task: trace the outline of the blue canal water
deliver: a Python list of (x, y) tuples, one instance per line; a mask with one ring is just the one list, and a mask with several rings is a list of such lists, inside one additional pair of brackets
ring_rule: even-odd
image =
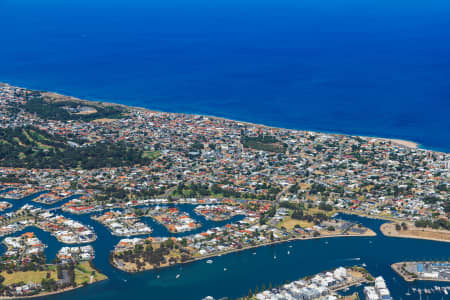
[(31, 88), (60, 92), (83, 98), (109, 101), (166, 111), (207, 114), (282, 127), (410, 139), (435, 150), (450, 151), (450, 37), (450, 0), (424, 0), (344, 0), (340, 1), (326, 0), (173, 0), (169, 1), (141, 0), (77, 0), (55, 1), (1, 0), (0, 7), (0, 81)]
[(28, 196), (21, 199), (14, 200), (3, 198), (2, 198), (0, 193), (0, 202), (1, 201), (6, 201), (12, 204), (13, 205), (9, 208), (3, 211), (2, 214), (3, 214), (15, 211), (20, 208), (24, 206), (26, 204), (30, 204), (36, 207), (49, 209), (59, 207), (63, 204), (73, 199), (77, 199), (80, 195), (75, 195), (62, 199), (62, 200), (50, 205), (43, 204), (36, 202), (30, 201), (43, 194), (50, 192), (48, 191), (41, 191)]
[[(90, 215), (75, 215), (57, 212), (93, 227), (99, 238), (92, 244), (96, 252), (95, 265), (108, 276), (108, 280), (77, 290), (63, 294), (44, 298), (69, 300), (82, 298), (87, 300), (114, 299), (140, 299), (149, 297), (153, 299), (200, 299), (208, 295), (219, 297), (237, 297), (246, 295), (249, 289), (262, 286), (277, 285), (340, 266), (362, 265), (364, 263), (371, 274), (384, 277), (395, 299), (416, 299), (418, 295), (404, 296), (411, 287), (422, 288), (441, 284), (432, 282), (406, 283), (389, 267), (392, 263), (405, 260), (446, 260), (450, 258), (450, 244), (440, 242), (386, 237), (381, 234), (379, 227), (385, 221), (341, 214), (337, 217), (365, 225), (377, 233), (377, 237), (362, 237), (332, 238), (291, 242), (244, 251), (214, 258), (212, 265), (202, 261), (155, 271), (149, 271), (136, 274), (127, 274), (112, 267), (108, 262), (108, 255), (120, 238), (114, 236), (102, 225), (90, 219)], [(41, 239), (47, 243), (48, 247), (45, 251), (48, 261), (54, 258), (57, 252), (63, 246), (52, 235), (31, 226), (14, 235), (31, 230)], [(228, 223), (208, 221), (193, 212), (194, 205), (178, 205), (180, 211), (185, 211), (204, 225), (194, 233)], [(188, 234), (171, 234), (162, 226), (146, 217), (146, 222), (154, 229), (153, 236), (180, 236)], [(428, 295), (429, 299), (441, 299), (443, 294)], [(31, 203), (32, 196), (21, 200), (22, 204)], [(227, 222), (236, 222), (242, 218), (238, 216)]]

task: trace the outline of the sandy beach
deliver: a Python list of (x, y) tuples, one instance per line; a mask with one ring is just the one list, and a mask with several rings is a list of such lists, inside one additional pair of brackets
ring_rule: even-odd
[(419, 144), (414, 142), (405, 140), (397, 139), (385, 139), (387, 140), (392, 142), (392, 143), (404, 146), (411, 148), (418, 148)]
[(386, 138), (382, 137), (368, 136), (360, 136), (360, 137), (368, 139), (372, 139), (380, 141), (389, 142), (396, 145), (405, 147), (410, 148), (417, 148), (421, 145), (420, 144), (415, 142), (401, 139)]

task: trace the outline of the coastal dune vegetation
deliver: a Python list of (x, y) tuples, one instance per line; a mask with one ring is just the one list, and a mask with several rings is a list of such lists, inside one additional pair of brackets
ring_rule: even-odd
[(28, 112), (36, 115), (43, 119), (64, 121), (73, 120), (90, 121), (98, 119), (117, 119), (123, 117), (126, 112), (125, 108), (110, 105), (106, 106), (99, 103), (89, 102), (89, 106), (82, 106), (88, 102), (79, 100), (73, 100), (73, 98), (63, 96), (56, 94), (49, 94), (45, 97), (42, 92), (35, 91), (24, 94), (27, 101), (23, 108)]

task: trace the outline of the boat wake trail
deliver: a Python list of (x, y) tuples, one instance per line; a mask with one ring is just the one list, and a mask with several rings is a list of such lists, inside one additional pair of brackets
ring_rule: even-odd
[(338, 261), (358, 261), (361, 259), (359, 258), (346, 258), (342, 259), (338, 259)]

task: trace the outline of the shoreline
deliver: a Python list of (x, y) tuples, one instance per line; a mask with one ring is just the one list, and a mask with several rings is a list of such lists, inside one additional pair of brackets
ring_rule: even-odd
[(417, 149), (420, 148), (421, 144), (413, 141), (402, 139), (394, 138), (390, 138), (374, 136), (359, 136), (365, 138), (366, 138), (379, 140), (387, 142), (391, 142), (393, 144), (406, 147), (409, 148)]
[(392, 222), (396, 221), (400, 221), (392, 217), (372, 215), (371, 215), (364, 213), (353, 211), (348, 211), (340, 209), (336, 211), (338, 213), (349, 214), (367, 218), (372, 219), (376, 219), (388, 221)]
[(326, 235), (314, 237), (305, 237), (307, 238), (300, 237), (296, 237), (288, 239), (271, 242), (263, 244), (244, 247), (240, 249), (234, 249), (212, 254), (199, 257), (195, 257), (189, 260), (183, 262), (179, 262), (171, 265), (166, 265), (156, 268), (151, 268), (137, 271), (131, 270), (124, 268), (119, 267), (113, 259), (110, 264), (115, 268), (116, 268), (124, 272), (132, 274), (137, 273), (148, 271), (161, 269), (165, 268), (199, 261), (220, 256), (244, 251), (252, 249), (290, 242), (294, 241), (305, 240), (310, 240), (330, 238), (355, 237), (373, 237), (378, 235), (375, 232), (368, 228), (367, 227), (368, 231), (363, 234), (348, 234)]
[(131, 108), (153, 112), (162, 113), (177, 114), (208, 117), (215, 119), (236, 122), (248, 125), (285, 130), (293, 130), (321, 134), (325, 134), (341, 136), (353, 136), (368, 139), (375, 139), (385, 141), (389, 141), (395, 145), (415, 149), (419, 149), (441, 153), (450, 154), (450, 151), (447, 152), (435, 150), (427, 148), (423, 148), (420, 143), (400, 138), (392, 137), (384, 137), (360, 134), (332, 132), (309, 129), (305, 129), (281, 127), (246, 121), (206, 114), (197, 113), (175, 112), (169, 112), (156, 109), (142, 107), (129, 105), (115, 102), (111, 102), (111, 100), (90, 100), (82, 99), (57, 92), (31, 89), (14, 85), (4, 82), (0, 82), (0, 86), (10, 86), (32, 91), (38, 91), (45, 94), (71, 98), (72, 101), (90, 102), (107, 105), (115, 105), (126, 108)]
[[(413, 227), (413, 230), (418, 230), (427, 234), (434, 234), (432, 233), (438, 234), (440, 233), (448, 235), (449, 239), (445, 239), (436, 237), (419, 236), (412, 234), (404, 234), (400, 231), (395, 230), (395, 223), (389, 222), (390, 223), (385, 223), (380, 226), (380, 230), (384, 236), (390, 237), (401, 238), (418, 239), (436, 241), (441, 242), (450, 243), (450, 231), (441, 230), (437, 230), (426, 228), (419, 228)], [(408, 227), (413, 225), (407, 223)], [(411, 230), (409, 227), (407, 231)]]

